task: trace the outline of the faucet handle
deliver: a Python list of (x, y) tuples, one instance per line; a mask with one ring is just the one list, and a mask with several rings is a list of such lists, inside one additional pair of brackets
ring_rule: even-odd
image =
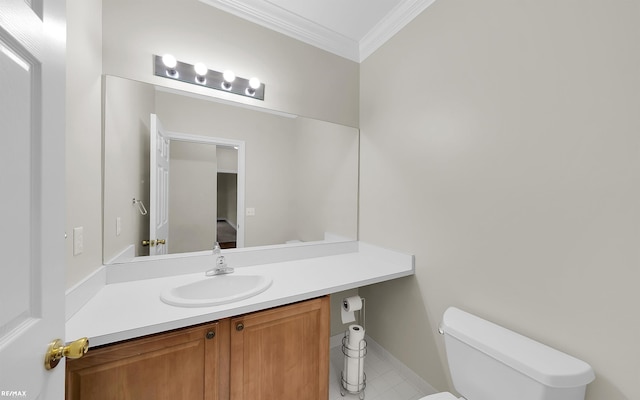
[(226, 261), (224, 256), (221, 255), (217, 257), (216, 262), (216, 267), (221, 268), (225, 268), (227, 265)]

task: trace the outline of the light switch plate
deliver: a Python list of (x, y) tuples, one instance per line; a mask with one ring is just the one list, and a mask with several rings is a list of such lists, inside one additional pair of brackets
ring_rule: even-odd
[(77, 227), (73, 229), (73, 255), (75, 256), (81, 254), (83, 251), (83, 227)]

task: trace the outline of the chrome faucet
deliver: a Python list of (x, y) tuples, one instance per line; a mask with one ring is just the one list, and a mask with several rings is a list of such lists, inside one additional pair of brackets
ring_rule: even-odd
[(217, 258), (216, 267), (206, 271), (205, 274), (207, 276), (214, 276), (219, 275), (230, 274), (234, 272), (234, 268), (226, 266), (226, 261), (224, 260), (224, 256), (221, 256)]
[(234, 272), (234, 268), (228, 267), (225, 258), (221, 253), (220, 247), (217, 242), (214, 248), (213, 253), (216, 257), (216, 266), (213, 268), (206, 271), (205, 274), (207, 276), (214, 276), (219, 275), (230, 274)]

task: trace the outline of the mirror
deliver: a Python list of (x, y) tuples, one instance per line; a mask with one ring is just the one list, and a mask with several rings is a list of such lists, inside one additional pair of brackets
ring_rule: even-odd
[[(103, 196), (104, 260), (105, 264), (126, 262), (152, 254), (185, 254), (211, 250), (215, 241), (222, 241), (226, 247), (249, 247), (293, 243), (357, 239), (357, 209), (359, 134), (357, 128), (231, 103), (223, 103), (217, 99), (112, 76), (104, 76)], [(150, 192), (151, 160), (151, 114), (155, 114), (165, 133), (171, 168), (166, 180), (168, 205), (164, 208)], [(164, 218), (170, 223), (167, 236), (150, 238), (150, 223)], [(166, 241), (161, 246), (155, 241)]]

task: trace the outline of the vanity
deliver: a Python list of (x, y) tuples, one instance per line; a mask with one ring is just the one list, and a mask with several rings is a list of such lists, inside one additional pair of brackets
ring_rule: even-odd
[(304, 243), (297, 246), (269, 246), (225, 252), (229, 265), (233, 265), (238, 276), (268, 276), (272, 283), (267, 289), (251, 297), (224, 304), (201, 307), (183, 307), (167, 304), (159, 298), (168, 288), (180, 287), (216, 277), (206, 277), (204, 272), (214, 261), (211, 254), (177, 259), (148, 260), (124, 267), (116, 265), (107, 266), (105, 284), (67, 322), (67, 337), (88, 336), (91, 346), (84, 358), (67, 361), (67, 399), (155, 398), (180, 399), (324, 399), (328, 398), (330, 314), (329, 294), (414, 274), (413, 257), (360, 242)]
[(315, 299), (163, 333), (98, 348), (79, 359), (67, 362), (67, 399), (79, 399), (106, 400), (119, 398), (136, 399), (267, 399), (327, 399), (329, 359), (329, 296)]
[[(339, 313), (339, 294), (332, 309), (329, 295), (414, 274), (413, 257), (357, 241), (359, 129), (258, 107), (237, 104), (113, 76), (104, 76), (103, 267), (67, 293), (66, 337), (88, 337), (90, 347), (85, 357), (67, 361), (66, 399), (166, 399), (251, 400), (328, 399), (331, 311)], [(218, 263), (211, 249), (214, 242), (229, 244), (221, 251), (233, 273), (222, 276), (206, 276)], [(216, 227), (221, 220), (234, 229), (229, 240)]]

